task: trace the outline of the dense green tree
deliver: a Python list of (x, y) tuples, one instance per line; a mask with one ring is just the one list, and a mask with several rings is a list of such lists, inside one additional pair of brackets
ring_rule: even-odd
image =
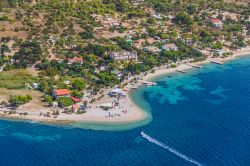
[(150, 17), (147, 21), (147, 23), (152, 24), (156, 23), (155, 22), (155, 19), (152, 17)]
[(169, 4), (160, 2), (156, 2), (154, 5), (155, 10), (159, 12), (169, 12), (171, 10), (171, 6)]
[(221, 44), (218, 40), (216, 43), (212, 44), (211, 48), (214, 49), (222, 49), (222, 42)]
[(186, 8), (187, 13), (192, 14), (194, 14), (198, 12), (198, 6), (195, 4), (191, 3), (187, 5)]
[(21, 96), (23, 95), (13, 95), (15, 96), (11, 96), (9, 100), (9, 104), (10, 102), (13, 107), (17, 107), (23, 104), (27, 103), (32, 100), (32, 97), (29, 95)]
[(85, 81), (81, 78), (77, 78), (73, 80), (72, 83), (72, 87), (75, 89), (80, 91), (83, 90), (83, 89), (86, 85)]
[(212, 40), (212, 36), (210, 32), (206, 30), (202, 30), (200, 33), (200, 37), (202, 41), (207, 42), (211, 42)]
[(181, 26), (184, 25), (189, 26), (193, 24), (193, 20), (192, 20), (191, 16), (184, 12), (179, 12), (176, 16), (174, 20), (175, 20), (175, 22)]
[(82, 96), (82, 94), (77, 90), (72, 90), (71, 92), (71, 96), (79, 98), (83, 97)]
[(88, 25), (85, 29), (85, 31), (80, 33), (80, 36), (84, 39), (90, 39), (94, 37), (93, 27), (89, 26)]
[(3, 56), (4, 56), (6, 52), (10, 52), (10, 51), (9, 47), (5, 44), (2, 44), (0, 48), (0, 55)]
[(119, 82), (119, 81), (115, 75), (111, 73), (107, 72), (100, 72), (99, 77), (100, 81), (99, 79), (99, 83), (110, 86), (113, 86)]
[(52, 105), (53, 100), (52, 96), (45, 95), (43, 98), (45, 102), (49, 105)]
[(117, 11), (121, 12), (125, 12), (129, 10), (129, 5), (128, 1), (124, 0), (116, 0), (115, 2)]
[(132, 48), (130, 42), (128, 41), (124, 38), (117, 38), (117, 40), (116, 41), (119, 46), (123, 49), (127, 50), (131, 50)]
[(21, 42), (20, 49), (17, 53), (14, 54), (13, 59), (20, 62), (24, 62), (28, 64), (33, 64), (38, 61), (42, 59), (43, 55), (43, 52), (40, 45), (37, 41), (26, 41), (22, 43)]
[(58, 100), (58, 104), (62, 107), (67, 107), (74, 104), (73, 100), (69, 97), (60, 97)]

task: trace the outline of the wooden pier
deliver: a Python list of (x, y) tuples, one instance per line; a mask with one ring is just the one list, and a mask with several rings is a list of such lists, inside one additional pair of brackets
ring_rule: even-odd
[(212, 60), (209, 61), (212, 63), (218, 64), (222, 65), (223, 63), (223, 62)]
[(202, 66), (197, 65), (189, 63), (188, 65), (196, 68), (202, 68)]
[(175, 71), (182, 73), (188, 73), (186, 71), (178, 70)]
[(139, 82), (143, 83), (141, 84), (152, 85), (157, 85), (157, 83), (153, 82), (145, 81), (143, 80), (139, 80)]

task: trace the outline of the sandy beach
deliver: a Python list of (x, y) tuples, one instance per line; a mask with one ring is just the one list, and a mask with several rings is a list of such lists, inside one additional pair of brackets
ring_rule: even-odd
[[(0, 116), (7, 118), (19, 119), (23, 119), (41, 122), (45, 122), (54, 124), (57, 123), (61, 124), (62, 123), (70, 123), (84, 121), (84, 122), (99, 123), (112, 123), (116, 124), (123, 123), (130, 123), (137, 122), (145, 120), (147, 116), (146, 112), (142, 110), (139, 106), (136, 105), (130, 97), (129, 92), (125, 92), (126, 96), (120, 99), (120, 106), (112, 108), (107, 111), (105, 111), (101, 108), (99, 106), (112, 100), (114, 100), (110, 97), (106, 96), (94, 103), (89, 105), (92, 108), (88, 108), (84, 114), (79, 114), (71, 113), (73, 114), (60, 113), (56, 118), (52, 116), (50, 117), (46, 117), (40, 114), (45, 114), (52, 111), (57, 110), (50, 107), (44, 107), (32, 108), (27, 104), (20, 107), (16, 109), (16, 114), (7, 114), (10, 110), (7, 108), (0, 108)], [(19, 115), (25, 112), (29, 115)]]
[[(153, 79), (153, 78), (172, 73), (177, 71), (186, 71), (190, 69), (195, 68), (191, 65), (197, 65), (201, 66), (207, 63), (211, 63), (211, 61), (215, 61), (223, 63), (230, 60), (237, 58), (241, 56), (250, 54), (250, 48), (249, 47), (233, 52), (233, 55), (225, 58), (220, 58), (208, 57), (205, 61), (189, 64), (191, 63), (185, 63), (177, 65), (177, 67), (173, 68), (167, 68), (166, 65), (154, 68), (154, 72), (148, 72), (146, 75), (145, 73), (138, 76), (134, 76), (127, 80), (123, 82), (128, 84), (126, 85), (127, 91), (124, 91), (124, 96), (119, 101), (119, 106), (110, 109), (105, 112), (100, 106), (100, 105), (113, 102), (115, 99), (108, 96), (108, 90), (103, 91), (104, 97), (101, 98), (93, 103), (89, 104), (85, 114), (77, 114), (73, 113), (71, 114), (61, 113), (56, 117), (45, 117), (40, 114), (46, 114), (47, 112), (51, 112), (56, 110), (50, 107), (38, 107), (34, 108), (34, 105), (30, 105), (28, 104), (18, 107), (15, 114), (8, 114), (9, 109), (5, 108), (0, 108), (0, 116), (7, 118), (22, 119), (49, 123), (58, 124), (66, 123), (83, 122), (89, 122), (98, 124), (105, 123), (109, 124), (111, 123), (115, 125), (118, 124), (125, 123), (129, 124), (138, 122), (146, 120), (149, 116), (146, 111), (141, 108), (135, 103), (130, 95), (130, 91), (133, 91), (134, 87), (138, 88), (144, 84), (140, 81), (132, 82), (136, 78), (142, 78), (139, 80), (148, 81)], [(26, 115), (19, 115), (25, 112), (29, 113)], [(130, 83), (133, 82), (133, 84)]]

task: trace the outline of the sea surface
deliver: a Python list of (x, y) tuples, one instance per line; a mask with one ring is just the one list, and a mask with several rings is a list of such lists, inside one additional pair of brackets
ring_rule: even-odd
[[(188, 166), (196, 165), (211, 166), (250, 166), (250, 57), (243, 57), (243, 58), (229, 62), (224, 65), (209, 64), (200, 69), (194, 69), (185, 74), (181, 73), (174, 73), (170, 75), (162, 76), (154, 80), (159, 84), (153, 87), (143, 87), (131, 93), (137, 103), (147, 111), (153, 117), (151, 122), (126, 126), (122, 125), (117, 127), (110, 125), (103, 126), (103, 125), (86, 124), (85, 128), (89, 129), (76, 128), (82, 125), (70, 126), (53, 126), (35, 123), (4, 120), (0, 120), (0, 166), (90, 166), (94, 165), (101, 166)], [(102, 131), (105, 127), (109, 131)]]

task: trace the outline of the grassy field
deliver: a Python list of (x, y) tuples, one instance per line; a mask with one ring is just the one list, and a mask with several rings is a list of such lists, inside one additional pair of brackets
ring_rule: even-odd
[(41, 92), (33, 90), (25, 89), (12, 89), (0, 88), (0, 102), (3, 101), (7, 101), (5, 102), (9, 101), (10, 97), (10, 96), (15, 95), (28, 95), (32, 96), (32, 101), (28, 104), (30, 105), (34, 105), (34, 108), (38, 107), (36, 106), (41, 106), (45, 103), (42, 103), (41, 99), (41, 95), (42, 97), (43, 95)]
[(5, 71), (0, 73), (0, 86), (1, 88), (14, 89), (19, 89), (24, 88), (26, 83), (30, 83), (35, 81), (36, 79), (36, 78), (30, 75), (27, 71), (28, 70), (14, 70), (10, 71)]

